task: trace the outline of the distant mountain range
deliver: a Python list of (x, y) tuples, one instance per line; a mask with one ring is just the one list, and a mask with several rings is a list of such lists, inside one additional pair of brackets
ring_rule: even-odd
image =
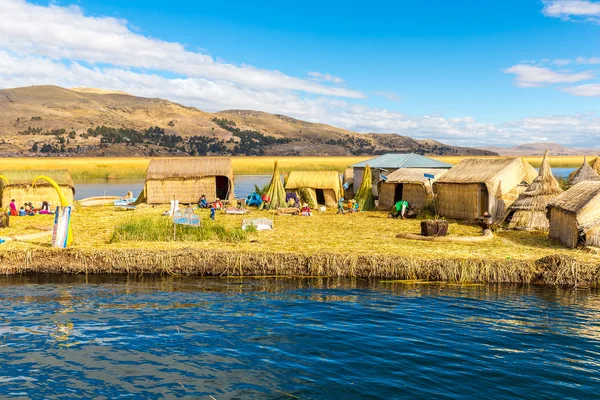
[(67, 89), (55, 86), (33, 86), (0, 90), (0, 156), (48, 155), (85, 156), (239, 155), (337, 155), (372, 155), (390, 152), (411, 152), (427, 155), (495, 155), (496, 151), (452, 146), (432, 140), (418, 140), (396, 134), (358, 133), (323, 124), (311, 123), (280, 115), (244, 110), (230, 110), (214, 113), (209, 113), (162, 99), (137, 97), (122, 92), (88, 88)]
[(600, 153), (600, 150), (595, 150), (566, 147), (555, 143), (530, 143), (512, 147), (486, 147), (485, 149), (499, 154), (503, 156), (540, 156), (544, 154), (545, 150), (548, 150), (550, 155), (555, 156), (587, 155), (596, 155)]

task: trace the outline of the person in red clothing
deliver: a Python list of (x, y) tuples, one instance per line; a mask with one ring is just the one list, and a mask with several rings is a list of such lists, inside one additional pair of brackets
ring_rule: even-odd
[(15, 203), (15, 199), (12, 199), (9, 205), (10, 209), (10, 215), (12, 216), (16, 216), (18, 215), (18, 211)]

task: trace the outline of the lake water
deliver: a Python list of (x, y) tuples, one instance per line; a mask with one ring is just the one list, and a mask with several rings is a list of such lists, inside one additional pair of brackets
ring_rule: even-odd
[(73, 276), (21, 276), (0, 278), (0, 393), (2, 397), (59, 399), (70, 398), (340, 399), (432, 398), (439, 399), (484, 399), (543, 398), (574, 399), (597, 398), (600, 387), (600, 295), (597, 291), (559, 289), (552, 287), (417, 285), (358, 280), (312, 279), (223, 279), (95, 277)]
[[(89, 197), (106, 195), (107, 196), (124, 196), (129, 190), (136, 196), (140, 193), (144, 185), (144, 180), (120, 180), (116, 181), (96, 180), (80, 182), (75, 183), (76, 189), (75, 199), (78, 200)], [(254, 190), (254, 185), (262, 187), (270, 182), (271, 175), (238, 175), (234, 177), (235, 191), (236, 198), (244, 198)], [(568, 178), (569, 174), (575, 170), (575, 168), (554, 168), (553, 172), (556, 177), (561, 177)]]

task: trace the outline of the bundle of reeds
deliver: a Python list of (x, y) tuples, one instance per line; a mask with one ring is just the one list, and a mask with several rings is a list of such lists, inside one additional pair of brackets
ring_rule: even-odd
[(271, 208), (282, 208), (286, 207), (286, 193), (284, 187), (282, 183), (279, 169), (277, 160), (274, 163), (274, 169), (272, 178), (268, 188), (266, 194), (271, 200)]
[(573, 187), (578, 183), (586, 181), (600, 181), (600, 175), (588, 164), (586, 155), (584, 158), (583, 163), (580, 168), (571, 175), (568, 183), (569, 187)]
[(563, 191), (551, 171), (548, 156), (548, 151), (546, 151), (540, 169), (539, 174), (525, 192), (521, 193), (515, 202), (509, 208), (508, 215), (510, 229), (533, 229), (543, 231), (549, 230), (549, 222), (546, 213), (546, 208), (551, 201)]
[(355, 196), (355, 199), (357, 202), (361, 211), (371, 211), (375, 209), (372, 184), (372, 177), (370, 165), (366, 165), (366, 166), (361, 184)]

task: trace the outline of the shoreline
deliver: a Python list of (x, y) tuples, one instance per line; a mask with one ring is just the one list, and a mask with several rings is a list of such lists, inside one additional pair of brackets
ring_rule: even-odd
[(0, 253), (1, 275), (36, 274), (160, 274), (189, 276), (250, 277), (334, 277), (377, 278), (389, 280), (418, 280), (454, 283), (492, 283), (539, 284), (598, 287), (600, 282), (600, 262), (582, 262), (576, 258), (562, 254), (549, 255), (533, 260), (495, 260), (460, 258), (408, 258), (404, 256), (327, 253), (304, 254), (296, 252), (280, 252), (201, 249), (189, 247), (170, 250), (161, 249), (155, 250), (130, 248), (108, 249), (54, 249), (48, 248), (8, 249)]

